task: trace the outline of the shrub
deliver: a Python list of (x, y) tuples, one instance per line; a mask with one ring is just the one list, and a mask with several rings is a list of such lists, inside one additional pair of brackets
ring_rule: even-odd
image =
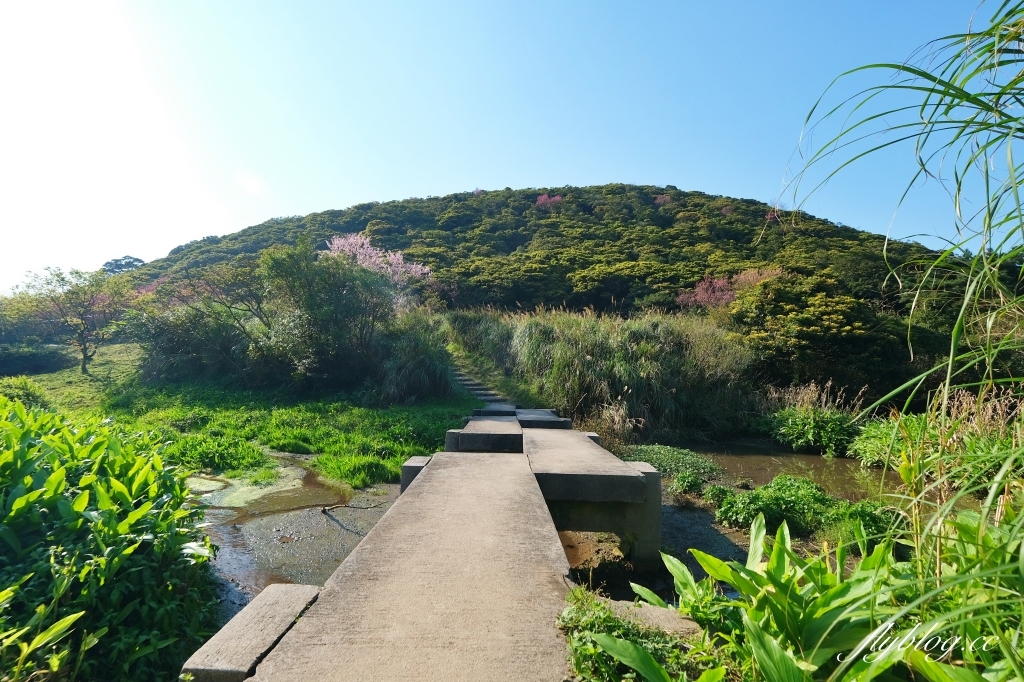
[(820, 528), (827, 515), (836, 508), (839, 501), (829, 496), (822, 487), (805, 478), (781, 475), (768, 484), (753, 490), (734, 495), (723, 500), (716, 514), (716, 520), (730, 527), (748, 527), (759, 514), (763, 514), (769, 528), (774, 529), (785, 520), (793, 534), (806, 537)]
[(853, 422), (852, 416), (839, 410), (814, 407), (788, 407), (777, 411), (769, 417), (772, 436), (779, 442), (790, 447), (795, 451), (816, 449), (828, 457), (845, 454), (848, 444), (853, 440), (857, 429)]
[(50, 407), (51, 403), (42, 387), (27, 377), (23, 376), (0, 378), (0, 395), (10, 400), (17, 400), (28, 406), (34, 406), (46, 409)]
[(76, 361), (71, 355), (66, 347), (51, 345), (0, 345), (0, 377), (55, 372), (75, 365)]
[(751, 398), (740, 382), (751, 357), (741, 341), (705, 317), (650, 313), (629, 319), (586, 312), (544, 311), (518, 314), (478, 311), (450, 313), (447, 318), (454, 340), (470, 352), (491, 358), (494, 364), (526, 385), (528, 392), (539, 396), (547, 406), (558, 409), (578, 421), (608, 413), (649, 438), (686, 429), (720, 430), (740, 425)]
[(713, 484), (705, 487), (703, 493), (703, 499), (716, 507), (720, 507), (726, 499), (736, 494), (731, 487)]
[(674, 479), (668, 488), (668, 492), (675, 495), (682, 494), (693, 494), (700, 493), (705, 484), (704, 480), (696, 474), (688, 471), (683, 471), (676, 475)]
[(781, 389), (770, 388), (767, 395), (769, 408), (765, 426), (770, 435), (782, 444), (792, 447), (795, 451), (806, 450), (818, 450), (828, 457), (844, 454), (848, 445), (856, 435), (858, 430), (854, 423), (854, 414), (859, 411), (863, 391), (850, 401), (846, 400), (844, 388), (834, 391), (830, 381), (820, 385), (813, 381), (808, 384)]
[[(2, 641), (0, 677), (11, 671), (11, 652), (51, 625), (67, 623), (67, 635), (60, 643), (31, 652), (21, 673), (24, 678), (46, 677), (53, 666), (59, 670), (55, 677), (76, 677), (85, 680), (134, 679), (175, 680), (183, 659), (198, 646), (214, 625), (215, 603), (207, 568), (212, 549), (200, 526), (202, 511), (189, 505), (183, 474), (163, 464), (155, 443), (142, 436), (124, 438), (96, 420), (74, 424), (56, 413), (29, 409), (0, 396), (0, 507), (8, 511), (0, 523), (0, 602), (0, 630), (31, 628)], [(80, 614), (72, 623), (62, 620)], [(2, 596), (9, 585), (16, 589)]]
[(421, 313), (408, 313), (400, 317), (397, 326), (382, 336), (378, 352), (382, 358), (380, 364), (379, 395), (386, 403), (411, 402), (418, 398), (429, 396), (446, 396), (452, 392), (454, 385), (454, 372), (451, 358), (440, 326), (436, 321)]

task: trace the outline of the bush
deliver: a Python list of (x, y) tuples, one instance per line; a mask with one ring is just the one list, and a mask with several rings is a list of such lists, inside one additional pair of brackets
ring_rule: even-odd
[(76, 365), (76, 360), (71, 355), (66, 347), (51, 345), (0, 345), (0, 377), (54, 372)]
[(877, 543), (889, 538), (893, 532), (900, 532), (903, 528), (902, 518), (897, 511), (881, 502), (873, 500), (863, 500), (853, 503), (841, 501), (822, 519), (821, 529), (816, 535), (819, 539), (828, 541), (833, 547), (842, 544), (849, 545), (853, 554), (858, 554), (857, 531), (863, 529), (867, 547), (870, 552)]
[(0, 397), (4, 397), (12, 401), (17, 400), (28, 406), (34, 406), (46, 409), (52, 406), (42, 387), (27, 377), (23, 376), (0, 378)]
[(55, 676), (87, 680), (132, 679), (175, 680), (183, 659), (203, 641), (215, 624), (215, 602), (207, 568), (212, 549), (200, 526), (202, 511), (189, 505), (183, 474), (161, 462), (155, 443), (142, 436), (123, 438), (96, 420), (75, 425), (56, 413), (32, 410), (0, 396), (0, 507), (8, 511), (0, 526), (0, 630), (30, 628), (0, 643), (0, 678), (11, 672), (20, 647), (46, 628), (64, 622), (68, 635), (59, 643), (29, 651), (23, 678), (46, 677), (53, 666), (59, 670)]
[(807, 479), (785, 475), (780, 475), (768, 484), (754, 490), (734, 495), (723, 500), (716, 514), (716, 520), (730, 527), (748, 527), (759, 514), (763, 514), (769, 529), (775, 529), (784, 519), (793, 533), (798, 536), (808, 536), (821, 527), (824, 519), (837, 505), (839, 501), (829, 496), (822, 487)]
[(828, 457), (844, 454), (849, 443), (853, 440), (857, 430), (851, 415), (837, 409), (812, 407), (787, 407), (773, 413), (769, 418), (771, 433), (774, 439), (796, 451), (807, 450), (818, 450)]
[(683, 471), (676, 475), (676, 476), (668, 488), (668, 492), (674, 495), (685, 494), (695, 494), (700, 493), (705, 484), (704, 480), (696, 474), (688, 471)]
[(430, 396), (447, 396), (452, 392), (454, 385), (454, 370), (442, 331), (437, 321), (421, 313), (407, 313), (400, 318), (396, 327), (382, 336), (378, 352), (382, 359), (380, 364), (379, 395), (385, 403), (412, 402), (418, 398)]
[(703, 493), (703, 499), (716, 507), (720, 507), (726, 499), (735, 495), (733, 488), (726, 486), (713, 484), (705, 487)]

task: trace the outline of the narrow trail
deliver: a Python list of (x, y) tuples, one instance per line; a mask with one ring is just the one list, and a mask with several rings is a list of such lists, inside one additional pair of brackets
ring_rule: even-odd
[(496, 391), (468, 376), (464, 370), (457, 368), (455, 373), (457, 382), (475, 397), (487, 403), (512, 402)]

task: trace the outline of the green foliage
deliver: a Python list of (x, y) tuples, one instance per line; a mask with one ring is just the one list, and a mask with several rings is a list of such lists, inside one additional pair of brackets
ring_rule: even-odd
[(222, 473), (226, 471), (254, 469), (273, 465), (273, 460), (258, 447), (247, 441), (236, 436), (211, 436), (205, 433), (183, 434), (176, 438), (164, 451), (165, 458), (188, 471), (210, 470), (215, 473)]
[(0, 396), (13, 401), (19, 401), (26, 405), (48, 409), (51, 404), (43, 388), (26, 376), (0, 378)]
[(728, 495), (716, 490), (714, 495), (721, 498), (716, 515), (718, 521), (730, 527), (746, 527), (759, 515), (765, 519), (769, 529), (774, 529), (785, 521), (796, 536), (806, 536), (830, 526), (862, 523), (872, 531), (871, 536), (877, 538), (890, 531), (894, 520), (883, 504), (872, 502), (859, 502), (854, 504), (828, 496), (822, 487), (805, 478), (783, 475), (774, 479), (768, 484), (752, 490)]
[(700, 493), (706, 483), (700, 476), (688, 471), (684, 471), (676, 475), (667, 489), (669, 493), (676, 495), (683, 494), (695, 494)]
[(566, 598), (569, 604), (559, 617), (558, 625), (565, 632), (570, 652), (570, 664), (575, 674), (585, 680), (597, 682), (611, 682), (630, 678), (633, 674), (628, 666), (619, 662), (602, 647), (597, 638), (604, 635), (633, 642), (641, 646), (661, 666), (674, 676), (684, 675), (687, 670), (694, 671), (697, 662), (684, 652), (689, 643), (677, 636), (617, 616), (595, 595), (582, 587), (575, 587), (569, 591)]
[(75, 365), (75, 361), (64, 347), (50, 345), (32, 344), (34, 345), (0, 345), (0, 377), (34, 374), (57, 371)]
[(627, 461), (642, 461), (651, 464), (664, 476), (671, 476), (686, 472), (690, 473), (706, 483), (723, 475), (724, 470), (710, 458), (687, 449), (673, 447), (661, 445), (642, 445), (631, 447), (622, 458)]
[[(134, 272), (141, 278), (176, 277), (187, 271), (226, 262), (241, 254), (254, 254), (275, 244), (293, 245), (308, 236), (317, 246), (335, 234), (365, 233), (377, 247), (402, 250), (407, 258), (430, 265), (439, 286), (434, 295), (458, 308), (490, 304), (508, 309), (567, 304), (574, 309), (627, 310), (648, 306), (671, 307), (680, 289), (692, 286), (706, 275), (723, 276), (772, 265), (803, 274), (825, 273), (860, 300), (882, 301), (882, 283), (890, 270), (882, 256), (884, 238), (799, 213), (777, 212), (769, 204), (662, 187), (611, 184), (602, 186), (502, 190), (357, 205), (347, 209), (271, 220), (231, 235), (203, 239), (174, 249), (168, 257), (144, 265)], [(888, 258), (897, 264), (926, 251), (919, 245), (889, 242)], [(536, 199), (544, 193), (564, 199), (554, 207), (537, 206)]]
[(452, 392), (454, 385), (454, 373), (451, 355), (446, 348), (446, 340), (440, 319), (417, 311), (402, 315), (395, 326), (385, 332), (381, 340), (379, 352), (382, 357), (380, 365), (379, 394), (384, 403), (412, 402), (418, 398), (433, 396), (446, 396)]
[(720, 507), (726, 499), (734, 495), (733, 487), (715, 484), (704, 486), (703, 493), (703, 499), (716, 507)]
[(400, 479), (402, 464), (407, 460), (407, 456), (391, 457), (382, 458), (370, 455), (353, 455), (347, 456), (323, 455), (316, 458), (313, 463), (315, 468), (326, 477), (341, 481), (347, 482), (355, 488), (360, 488), (382, 482), (395, 482)]
[(805, 407), (786, 407), (769, 415), (768, 420), (773, 438), (782, 444), (790, 446), (795, 451), (818, 450), (828, 457), (845, 454), (849, 444), (855, 436), (858, 430), (851, 415), (839, 409), (809, 406)]
[(259, 260), (244, 258), (199, 272), (173, 286), (165, 285), (151, 298), (148, 312), (130, 315), (128, 328), (145, 349), (142, 378), (151, 382), (221, 381), (234, 386), (262, 387), (286, 385), (304, 394), (322, 390), (355, 389), (366, 384), (379, 402), (409, 402), (426, 397), (447, 395), (452, 389), (452, 366), (439, 321), (409, 307), (410, 296), (385, 274), (363, 267), (347, 256), (316, 251), (308, 241), (301, 241), (296, 247), (268, 249)]
[(271, 476), (261, 472), (274, 462), (260, 446), (273, 451), (315, 455), (311, 465), (324, 476), (360, 487), (399, 480), (401, 463), (410, 456), (427, 455), (442, 449), (446, 430), (462, 426), (462, 417), (480, 404), (475, 400), (463, 398), (422, 402), (414, 406), (372, 407), (338, 399), (298, 400), (272, 393), (235, 391), (205, 387), (167, 387), (159, 389), (138, 385), (106, 403), (106, 408), (122, 428), (159, 431), (168, 444), (164, 455), (191, 470), (208, 469), (221, 472), (232, 471), (250, 478)]
[[(0, 396), (0, 539), (6, 550), (0, 553), (0, 584), (14, 589), (0, 591), (0, 630), (15, 629), (2, 646), (3, 675), (28, 677), (57, 667), (61, 673), (87, 680), (128, 679), (175, 679), (183, 659), (209, 634), (215, 614), (206, 563), (212, 550), (200, 526), (202, 512), (188, 505), (183, 474), (163, 465), (156, 443), (143, 436), (124, 438), (96, 420), (73, 424), (57, 413), (29, 410)], [(26, 645), (21, 662), (12, 665), (8, 648)]]
[(493, 357), (495, 364), (517, 377), (543, 403), (579, 420), (594, 418), (602, 420), (611, 431), (625, 438), (634, 431), (641, 431), (646, 438), (670, 437), (687, 428), (718, 430), (740, 423), (751, 396), (740, 383), (750, 355), (743, 346), (707, 318), (649, 314), (630, 319), (564, 311), (541, 311), (531, 314), (503, 314), (491, 311), (456, 311), (447, 316), (454, 341), (473, 352)]

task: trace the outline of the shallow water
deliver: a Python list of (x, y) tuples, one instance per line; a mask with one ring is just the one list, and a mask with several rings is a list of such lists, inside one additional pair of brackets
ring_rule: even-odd
[(819, 484), (832, 496), (853, 501), (869, 498), (877, 498), (881, 494), (893, 492), (897, 484), (896, 473), (861, 466), (858, 460), (839, 457), (828, 459), (816, 454), (796, 453), (768, 441), (751, 440), (711, 444), (703, 443), (690, 445), (689, 449), (709, 456), (726, 471), (725, 481), (731, 483), (743, 483), (755, 487), (767, 484), (778, 475), (785, 474), (808, 478)]
[(397, 485), (380, 485), (361, 491), (326, 483), (294, 461), (282, 458), (278, 480), (268, 486), (253, 486), (243, 480), (204, 476), (189, 478), (190, 487), (200, 503), (206, 505), (207, 532), (218, 549), (213, 565), (218, 578), (224, 620), (231, 617), (268, 585), (276, 583), (297, 583), (322, 585), (397, 497)]

